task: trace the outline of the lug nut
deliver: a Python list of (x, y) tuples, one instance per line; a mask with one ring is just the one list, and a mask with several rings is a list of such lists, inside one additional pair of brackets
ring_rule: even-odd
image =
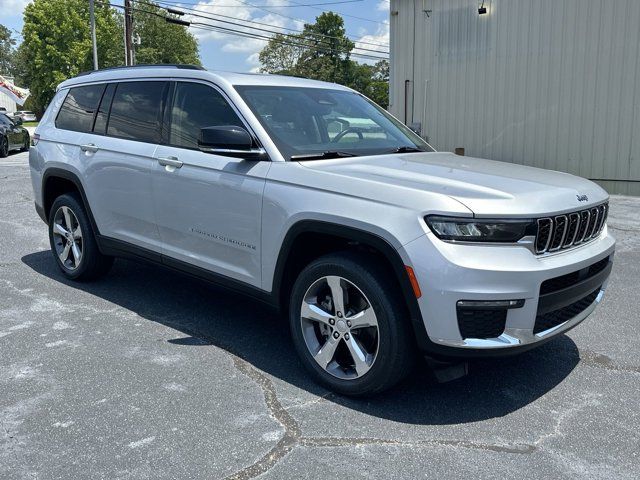
[(340, 335), (339, 334), (336, 330), (333, 335), (335, 339), (338, 339)]
[(353, 326), (352, 325), (351, 321), (347, 321), (347, 326), (349, 327)]
[(337, 314), (338, 317), (340, 318), (344, 317), (343, 316), (342, 312), (338, 311)]
[(332, 317), (330, 320), (329, 318), (329, 323), (330, 325), (334, 325), (335, 323), (335, 321)]
[(347, 332), (344, 336), (345, 340), (349, 340), (350, 336)]

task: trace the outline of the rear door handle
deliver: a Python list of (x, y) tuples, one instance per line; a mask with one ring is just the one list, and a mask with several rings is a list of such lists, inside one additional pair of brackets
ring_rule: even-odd
[(158, 157), (157, 160), (160, 165), (165, 166), (170, 166), (175, 168), (179, 168), (183, 166), (183, 162), (181, 161), (176, 157), (171, 156), (169, 157)]
[(91, 143), (87, 144), (84, 144), (80, 146), (80, 149), (85, 152), (89, 152), (94, 153), (98, 151), (100, 149), (95, 144)]

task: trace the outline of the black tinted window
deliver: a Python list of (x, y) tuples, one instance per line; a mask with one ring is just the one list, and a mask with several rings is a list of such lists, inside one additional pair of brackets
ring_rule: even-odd
[(107, 135), (152, 143), (160, 143), (160, 130), (162, 111), (162, 103), (167, 82), (130, 82), (117, 84), (108, 121)]
[(106, 134), (107, 120), (116, 85), (114, 84), (108, 84), (105, 90), (100, 103), (96, 117), (94, 126), (93, 131), (98, 134)]
[(8, 117), (4, 114), (0, 114), (0, 124), (7, 126), (11, 126), (12, 124), (12, 123)]
[(55, 122), (57, 128), (81, 132), (90, 132), (93, 125), (94, 114), (100, 101), (105, 86), (102, 84), (71, 88), (65, 99)]
[(197, 148), (197, 142), (201, 128), (211, 126), (233, 125), (245, 127), (229, 104), (217, 90), (204, 84), (180, 82), (177, 83), (171, 115), (170, 145), (191, 148)]

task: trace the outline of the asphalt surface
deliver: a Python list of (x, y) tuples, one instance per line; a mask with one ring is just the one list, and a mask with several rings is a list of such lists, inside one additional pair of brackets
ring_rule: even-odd
[(640, 281), (640, 198), (612, 197), (610, 226), (619, 241), (610, 286), (600, 307), (581, 326), (538, 349), (513, 358), (472, 363), (468, 377), (446, 384), (436, 383), (423, 364), (400, 386), (371, 400), (355, 400), (336, 396), (311, 382), (295, 357), (285, 322), (257, 302), (160, 268), (119, 260), (105, 279), (86, 284), (68, 282), (57, 270), (49, 249), (45, 226), (34, 211), (26, 154), (13, 154), (0, 163), (0, 479), (154, 478), (316, 478), (579, 478), (636, 479), (640, 477), (640, 314), (637, 306)]

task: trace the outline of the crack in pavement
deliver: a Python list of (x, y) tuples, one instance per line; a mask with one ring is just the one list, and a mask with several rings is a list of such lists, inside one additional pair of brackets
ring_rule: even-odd
[[(300, 405), (295, 405), (285, 408), (278, 398), (275, 386), (270, 378), (246, 360), (232, 347), (219, 340), (189, 329), (180, 324), (181, 331), (190, 335), (208, 342), (212, 345), (225, 351), (232, 361), (234, 368), (255, 383), (262, 391), (268, 412), (284, 429), (284, 435), (267, 453), (250, 465), (226, 477), (225, 480), (249, 480), (267, 472), (298, 446), (317, 448), (352, 446), (391, 446), (421, 448), (446, 447), (461, 448), (513, 454), (531, 454), (541, 448), (541, 444), (548, 438), (561, 435), (560, 428), (565, 418), (569, 418), (575, 412), (593, 404), (597, 399), (589, 397), (580, 405), (561, 415), (552, 432), (542, 435), (532, 443), (517, 443), (507, 444), (476, 442), (467, 440), (445, 439), (435, 439), (408, 441), (389, 439), (358, 437), (313, 437), (303, 436), (299, 424), (287, 410)], [(624, 372), (640, 372), (640, 367), (617, 365), (608, 356), (589, 351), (580, 351), (580, 361), (589, 366)], [(334, 394), (329, 392), (316, 400), (319, 401)]]

